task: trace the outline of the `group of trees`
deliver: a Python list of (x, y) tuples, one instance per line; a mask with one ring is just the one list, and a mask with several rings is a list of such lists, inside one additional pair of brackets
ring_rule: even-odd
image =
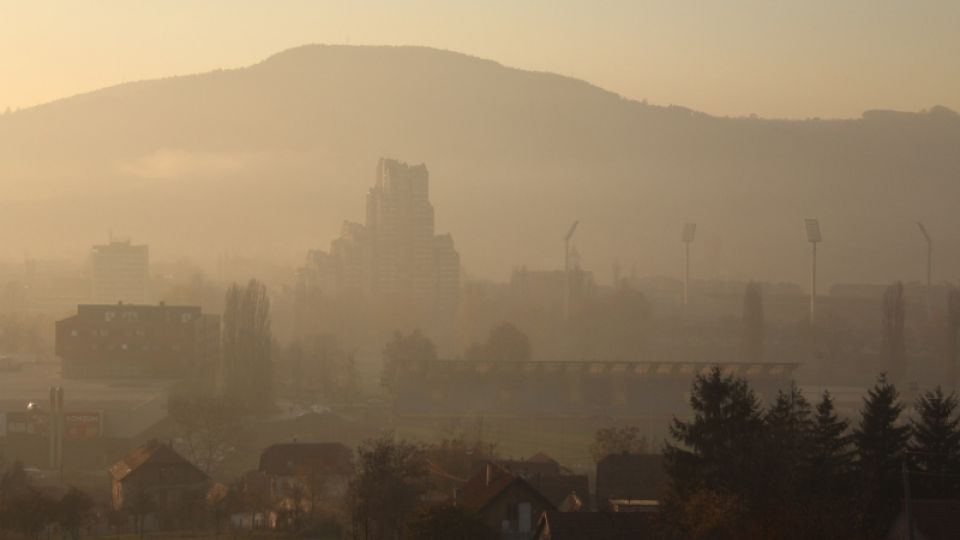
[(621, 454), (631, 454), (646, 453), (648, 449), (648, 442), (646, 437), (642, 436), (638, 427), (634, 426), (603, 428), (596, 432), (594, 441), (590, 448), (590, 454), (595, 462), (599, 462), (604, 458), (610, 455)]
[(167, 408), (177, 436), (175, 442), (176, 449), (207, 474), (211, 474), (236, 447), (241, 429), (244, 425), (244, 419), (234, 405), (223, 396), (209, 395), (172, 397)]
[(461, 437), (426, 446), (395, 439), (390, 433), (362, 442), (357, 451), (356, 474), (350, 485), (348, 499), (355, 537), (377, 540), (404, 538), (423, 540), (438, 540), (452, 538), (463, 540), (493, 540), (499, 537), (477, 515), (459, 506), (453, 506), (446, 502), (452, 494), (452, 488), (446, 492), (447, 482), (451, 477), (459, 483), (471, 475), (474, 464), (496, 458), (495, 447), (480, 441), (468, 442)]
[(244, 287), (234, 283), (227, 291), (222, 322), (222, 351), (225, 394), (234, 406), (252, 410), (264, 410), (273, 405), (273, 375), (271, 353), (273, 346), (270, 312), (270, 302), (265, 285), (256, 280), (252, 280)]
[(278, 368), (283, 369), (290, 381), (290, 389), (293, 399), (300, 401), (309, 395), (311, 399), (320, 399), (327, 403), (348, 403), (356, 399), (359, 389), (357, 367), (354, 355), (346, 349), (337, 335), (325, 333), (296, 339), (281, 349), (277, 359)]
[(46, 494), (34, 486), (20, 462), (14, 462), (5, 471), (0, 479), (0, 531), (14, 532), (28, 538), (36, 539), (49, 527), (58, 527), (64, 537), (74, 540), (78, 540), (82, 530), (93, 524), (95, 513), (95, 505), (92, 498), (76, 488), (69, 488), (59, 498)]
[(531, 359), (532, 353), (530, 341), (527, 335), (510, 322), (504, 322), (491, 329), (485, 342), (472, 344), (465, 352), (465, 359), (472, 361), (527, 361)]
[(831, 396), (825, 392), (814, 407), (795, 386), (781, 392), (766, 410), (745, 380), (726, 376), (716, 367), (710, 373), (696, 377), (690, 400), (694, 415), (690, 421), (674, 420), (671, 430), (672, 442), (665, 445), (664, 456), (671, 483), (664, 507), (664, 523), (669, 534), (679, 538), (879, 538), (887, 532), (902, 505), (904, 477), (908, 478), (914, 498), (960, 498), (960, 431), (956, 397), (936, 389), (923, 394), (916, 403), (916, 418), (906, 422), (896, 388), (882, 374), (865, 398), (859, 419), (852, 427), (835, 412)]

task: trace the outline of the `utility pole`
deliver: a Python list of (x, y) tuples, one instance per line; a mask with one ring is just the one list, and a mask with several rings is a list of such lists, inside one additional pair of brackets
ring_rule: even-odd
[(690, 264), (690, 244), (694, 241), (696, 229), (696, 223), (689, 222), (684, 225), (682, 236), (682, 240), (685, 245), (685, 272), (683, 298), (684, 311), (688, 307), (689, 294)]
[(822, 241), (821, 233), (818, 220), (809, 218), (805, 222), (807, 238), (812, 247), (811, 286), (810, 297), (809, 322), (812, 327), (815, 320), (815, 310), (817, 290), (817, 244)]
[(914, 529), (913, 524), (910, 492), (909, 473), (907, 467), (906, 458), (901, 463), (902, 478), (904, 493), (904, 509), (908, 540), (914, 540)]

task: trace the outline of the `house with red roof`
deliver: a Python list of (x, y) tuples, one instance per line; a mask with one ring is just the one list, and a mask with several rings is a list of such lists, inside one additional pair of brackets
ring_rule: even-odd
[(537, 490), (521, 477), (513, 474), (505, 468), (493, 463), (488, 463), (479, 472), (469, 479), (463, 490), (462, 501), (457, 501), (465, 508), (478, 514), (491, 529), (499, 531), (503, 540), (528, 539), (533, 534), (538, 516), (545, 511), (554, 509), (554, 505)]

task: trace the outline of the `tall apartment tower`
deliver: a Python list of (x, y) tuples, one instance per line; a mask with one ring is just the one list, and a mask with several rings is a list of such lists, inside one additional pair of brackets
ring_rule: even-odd
[(367, 196), (366, 228), (370, 237), (374, 259), (373, 264), (372, 286), (375, 293), (391, 299), (418, 302), (428, 302), (434, 291), (436, 271), (433, 258), (434, 244), (434, 209), (429, 200), (429, 183), (428, 172), (425, 165), (410, 165), (394, 160), (380, 158), (377, 167), (375, 184)]
[(93, 246), (91, 254), (92, 300), (97, 303), (112, 304), (119, 302), (137, 304), (146, 303), (149, 271), (149, 247), (145, 245), (134, 245), (128, 240), (112, 240), (109, 244)]
[(434, 209), (429, 199), (429, 175), (425, 164), (411, 165), (392, 159), (380, 159), (377, 165), (375, 183), (366, 196), (366, 223), (344, 222), (340, 236), (332, 242), (329, 252), (317, 250), (309, 252), (307, 265), (301, 272), (301, 282), (308, 287), (312, 286), (327, 294), (364, 297), (374, 302), (384, 302), (411, 309), (436, 321), (452, 323), (458, 301), (460, 281), (460, 258), (450, 234), (436, 235), (434, 229)]

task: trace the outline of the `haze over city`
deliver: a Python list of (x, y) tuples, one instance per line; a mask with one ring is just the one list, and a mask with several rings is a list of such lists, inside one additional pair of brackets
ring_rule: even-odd
[(960, 538), (960, 113), (960, 4), (953, 2), (602, 2), (310, 2), (0, 2), (0, 535), (16, 538), (81, 537), (412, 539), (845, 539)]

